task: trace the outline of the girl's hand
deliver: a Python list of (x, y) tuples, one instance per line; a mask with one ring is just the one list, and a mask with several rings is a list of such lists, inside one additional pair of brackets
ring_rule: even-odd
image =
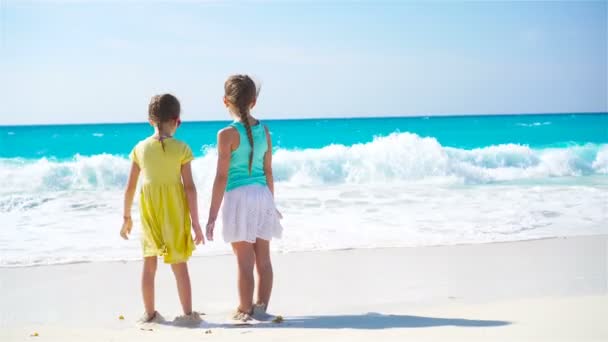
[(131, 231), (133, 224), (131, 217), (124, 217), (124, 219), (122, 227), (120, 231), (120, 235), (123, 239), (128, 240), (128, 236), (131, 232)]
[(195, 245), (204, 244), (205, 242), (201, 227), (199, 223), (195, 223), (194, 225), (193, 223), (193, 229), (195, 234), (194, 241)]
[(206, 230), (206, 234), (208, 241), (213, 241), (213, 235), (214, 231), (215, 221), (211, 221), (207, 223)]

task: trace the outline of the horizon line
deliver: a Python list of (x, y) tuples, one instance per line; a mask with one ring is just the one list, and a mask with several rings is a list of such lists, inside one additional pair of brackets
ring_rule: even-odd
[[(259, 121), (294, 121), (317, 120), (334, 120), (357, 119), (371, 119), (394, 118), (425, 118), (436, 117), (440, 118), (461, 117), (485, 117), (508, 116), (524, 116), (547, 115), (597, 115), (608, 114), (608, 111), (591, 111), (589, 112), (551, 112), (507, 113), (477, 114), (452, 113), (450, 114), (421, 114), (405, 115), (397, 114), (393, 115), (389, 114), (384, 114), (377, 116), (346, 116), (324, 117), (303, 117), (281, 118), (270, 118), (262, 119)], [(146, 121), (125, 121), (123, 122), (92, 122), (70, 123), (39, 123), (17, 124), (0, 124), (0, 128), (13, 127), (29, 127), (52, 126), (67, 126), (118, 125), (135, 125), (149, 123)], [(229, 122), (232, 120), (228, 119), (196, 120), (183, 120), (182, 123)]]

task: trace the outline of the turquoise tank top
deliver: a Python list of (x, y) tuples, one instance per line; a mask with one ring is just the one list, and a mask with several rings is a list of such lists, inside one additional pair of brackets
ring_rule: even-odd
[(238, 148), (231, 152), (230, 166), (228, 172), (228, 178), (226, 188), (226, 192), (242, 186), (254, 184), (267, 185), (266, 177), (264, 171), (264, 158), (265, 154), (268, 149), (268, 145), (264, 126), (258, 121), (257, 125), (251, 127), (254, 144), (254, 149), (251, 174), (249, 172), (249, 155), (251, 148), (244, 125), (240, 122), (235, 121), (229, 126), (234, 128), (238, 131), (240, 138), (240, 142)]

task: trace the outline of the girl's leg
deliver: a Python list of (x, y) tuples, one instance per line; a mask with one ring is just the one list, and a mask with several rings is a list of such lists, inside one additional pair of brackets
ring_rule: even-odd
[(172, 264), (171, 267), (175, 276), (177, 285), (178, 292), (183, 311), (185, 315), (190, 315), (192, 312), (192, 307), (191, 284), (187, 265), (184, 261), (183, 263)]
[(258, 275), (257, 298), (256, 304), (261, 304), (268, 305), (272, 289), (273, 281), (273, 272), (269, 250), (269, 241), (258, 238), (254, 246), (257, 273)]
[(142, 288), (142, 294), (146, 313), (150, 319), (155, 315), (155, 275), (157, 268), (157, 256), (152, 257), (144, 257), (142, 276), (141, 284)]
[(238, 308), (240, 312), (250, 313), (252, 309), (253, 294), (254, 288), (254, 279), (253, 270), (255, 262), (255, 256), (253, 244), (246, 242), (236, 242), (231, 244), (237, 260), (238, 266), (238, 287), (240, 303)]

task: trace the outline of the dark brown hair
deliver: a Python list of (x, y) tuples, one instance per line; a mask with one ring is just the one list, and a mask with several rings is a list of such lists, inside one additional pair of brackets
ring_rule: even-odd
[(238, 115), (246, 130), (247, 136), (251, 149), (249, 156), (249, 173), (251, 174), (253, 158), (254, 142), (251, 128), (249, 120), (250, 106), (257, 99), (258, 91), (254, 82), (248, 75), (231, 75), (224, 84), (226, 100), (232, 104), (238, 109), (238, 113), (233, 113)]
[(148, 110), (149, 120), (151, 121), (156, 125), (159, 131), (159, 140), (164, 151), (164, 144), (161, 129), (161, 124), (172, 120), (179, 119), (181, 108), (180, 104), (177, 98), (171, 94), (153, 95)]

